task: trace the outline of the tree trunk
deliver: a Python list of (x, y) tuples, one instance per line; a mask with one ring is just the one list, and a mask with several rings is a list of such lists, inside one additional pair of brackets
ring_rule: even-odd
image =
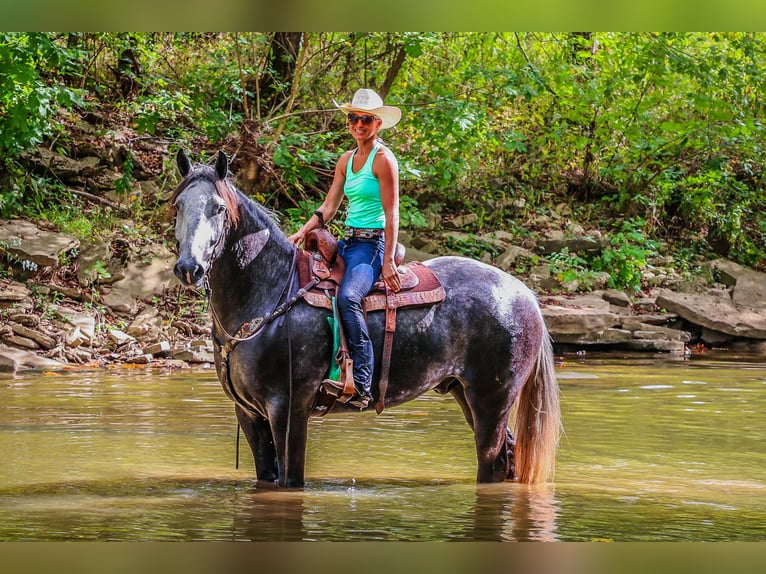
[(406, 52), (404, 44), (399, 44), (397, 47), (395, 56), (388, 70), (383, 84), (379, 89), (379, 94), (384, 101), (405, 61), (406, 56)]
[(303, 40), (304, 32), (276, 32), (272, 37), (269, 49), (266, 68), (261, 76), (259, 83), (260, 88), (262, 109), (272, 112), (281, 106), (290, 96), (295, 73), (297, 60)]

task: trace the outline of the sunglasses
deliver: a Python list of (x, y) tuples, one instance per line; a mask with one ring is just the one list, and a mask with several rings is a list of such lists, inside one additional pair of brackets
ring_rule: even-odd
[(349, 113), (347, 117), (349, 125), (354, 126), (360, 119), (363, 125), (368, 126), (372, 124), (374, 120), (378, 120), (377, 116), (365, 114), (361, 115), (354, 113)]

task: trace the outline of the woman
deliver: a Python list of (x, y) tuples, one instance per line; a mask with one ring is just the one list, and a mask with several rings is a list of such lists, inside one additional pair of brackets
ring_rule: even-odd
[(345, 195), (349, 198), (349, 203), (343, 238), (339, 242), (339, 254), (344, 258), (346, 270), (338, 295), (337, 304), (345, 332), (352, 361), (355, 392), (349, 403), (364, 409), (370, 403), (374, 354), (361, 302), (381, 275), (386, 285), (395, 292), (400, 289), (401, 281), (394, 259), (398, 236), (399, 218), (399, 197), (398, 164), (394, 155), (378, 137), (379, 130), (395, 126), (401, 117), (401, 110), (392, 106), (385, 106), (377, 93), (369, 89), (359, 89), (351, 102), (337, 106), (347, 117), (349, 129), (357, 147), (342, 154), (336, 166), (332, 183), (322, 205), (298, 231), (288, 238), (293, 244), (300, 245), (308, 232), (330, 220), (336, 213)]

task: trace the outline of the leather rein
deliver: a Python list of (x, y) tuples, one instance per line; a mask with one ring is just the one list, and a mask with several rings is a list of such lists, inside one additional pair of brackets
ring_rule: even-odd
[[(204, 286), (207, 294), (208, 304), (215, 327), (223, 333), (225, 339), (223, 343), (216, 337), (214, 328), (212, 335), (213, 342), (221, 357), (221, 366), (226, 384), (225, 389), (230, 398), (239, 406), (250, 413), (266, 417), (265, 413), (247, 401), (236, 392), (230, 377), (229, 356), (239, 343), (251, 340), (258, 336), (264, 329), (278, 318), (287, 314), (298, 301), (302, 299), (311, 288), (319, 282), (319, 278), (315, 277), (283, 303), (279, 304), (292, 290), (297, 274), (296, 270), (299, 251), (296, 247), (293, 253), (290, 269), (284, 285), (271, 311), (265, 315), (251, 319), (243, 323), (233, 335), (223, 325), (212, 303), (212, 289), (209, 283), (209, 271), (212, 267), (214, 260), (210, 262), (204, 278)], [(292, 348), (289, 328), (287, 334), (288, 354), (290, 361), (288, 370), (290, 390), (292, 390)], [(228, 236), (228, 230), (221, 234), (221, 238)]]

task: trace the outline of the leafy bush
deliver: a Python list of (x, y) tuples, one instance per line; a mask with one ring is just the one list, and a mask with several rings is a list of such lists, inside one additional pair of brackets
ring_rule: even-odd
[(0, 155), (6, 160), (40, 143), (54, 129), (54, 116), (59, 107), (70, 108), (75, 105), (84, 106), (80, 91), (67, 87), (58, 81), (59, 75), (75, 72), (75, 63), (72, 53), (59, 46), (45, 33), (17, 33), (1, 32), (0, 37), (0, 69), (4, 71), (0, 76)]
[(608, 287), (638, 291), (641, 287), (642, 271), (647, 267), (647, 258), (657, 254), (658, 243), (645, 237), (642, 230), (645, 224), (643, 220), (634, 219), (622, 223), (621, 230), (609, 235), (609, 246), (597, 257), (591, 263), (592, 268), (597, 271), (607, 271), (610, 276)]

